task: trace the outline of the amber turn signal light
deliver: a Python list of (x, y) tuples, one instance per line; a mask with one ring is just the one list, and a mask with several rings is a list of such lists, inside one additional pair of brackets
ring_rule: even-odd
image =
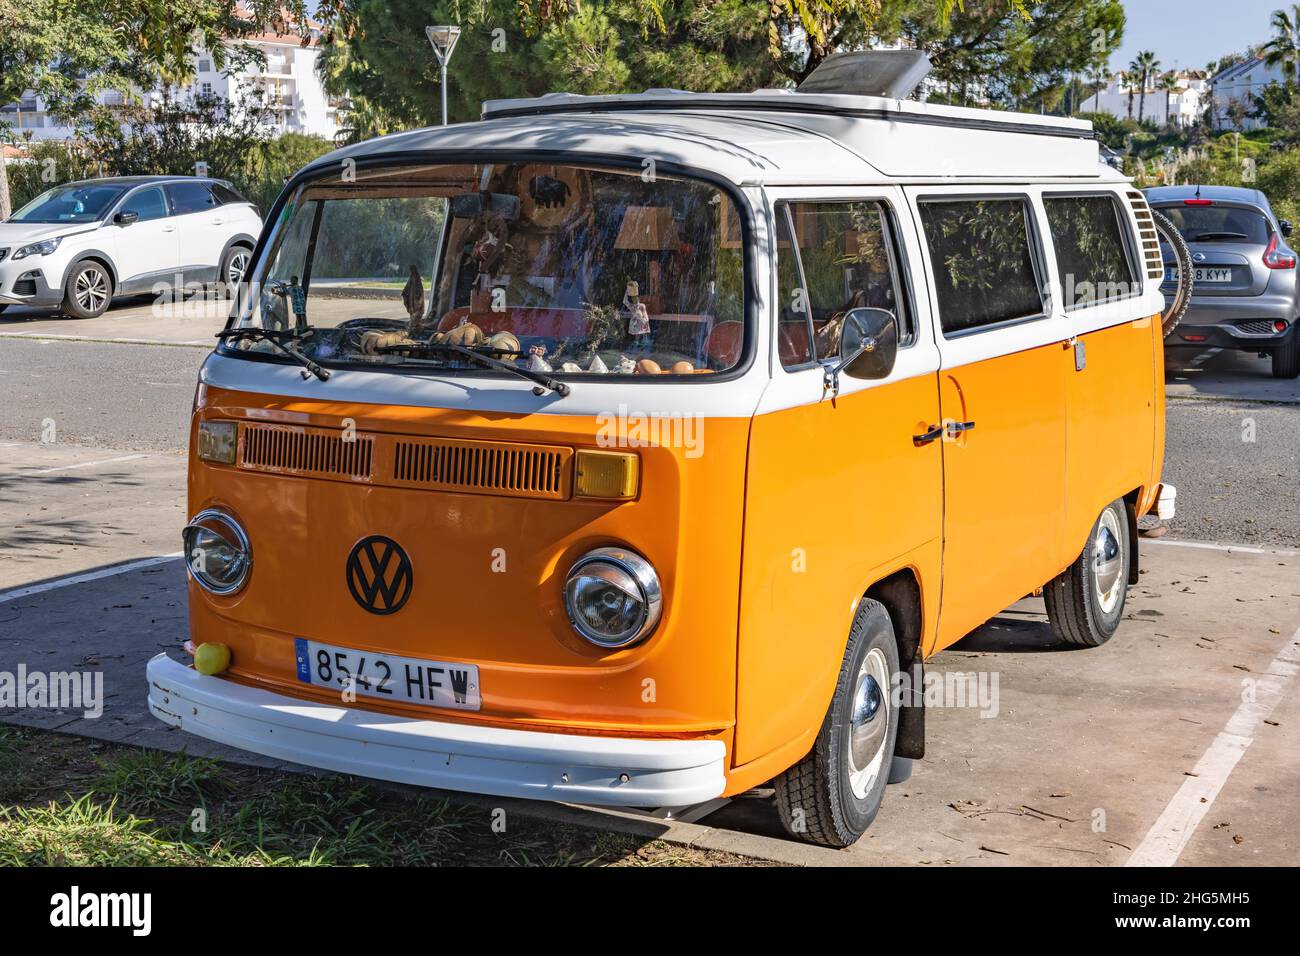
[(585, 450), (578, 450), (576, 457), (576, 471), (575, 492), (577, 496), (615, 500), (635, 499), (638, 490), (639, 474), (639, 458), (635, 453)]

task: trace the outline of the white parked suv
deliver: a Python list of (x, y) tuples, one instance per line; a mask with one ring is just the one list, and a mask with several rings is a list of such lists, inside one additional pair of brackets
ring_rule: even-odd
[(218, 281), (236, 285), (247, 267), (262, 224), (256, 208), (224, 181), (190, 177), (121, 177), (81, 181), (58, 186), (37, 197), (0, 225), (0, 311), (12, 304), (60, 309), (73, 317), (90, 318), (102, 314), (115, 296), (148, 293), (159, 287)]

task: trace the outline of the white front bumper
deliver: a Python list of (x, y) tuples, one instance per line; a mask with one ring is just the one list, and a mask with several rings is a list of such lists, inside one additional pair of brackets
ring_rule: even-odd
[(402, 717), (307, 701), (201, 674), (161, 653), (148, 663), (149, 709), (160, 720), (194, 734), (252, 752), (328, 770), (422, 786), (484, 794), (611, 806), (681, 807), (715, 798), (724, 791), (725, 746), (717, 740), (631, 739), (504, 729)]

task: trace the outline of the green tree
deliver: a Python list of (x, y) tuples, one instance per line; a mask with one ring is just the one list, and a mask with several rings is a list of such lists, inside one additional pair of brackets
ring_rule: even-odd
[(1300, 64), (1300, 4), (1292, 3), (1290, 10), (1280, 9), (1273, 12), (1270, 22), (1275, 36), (1262, 46), (1266, 63), (1271, 66), (1281, 65), (1284, 78), (1296, 78), (1298, 64)]
[[(945, 19), (959, 19), (975, 7), (996, 9), (998, 22), (1026, 18), (1024, 0), (658, 0), (649, 4), (628, 0), (594, 0), (583, 4), (556, 2), (537, 8), (510, 0), (437, 0), (432, 6), (413, 0), (341, 0), (329, 32), (322, 68), (328, 90), (360, 104), (359, 121), (376, 114), (399, 126), (436, 122), (440, 112), (439, 74), (423, 31), (427, 23), (459, 23), (463, 31), (450, 66), (449, 113), (454, 122), (475, 119), (485, 99), (537, 96), (549, 92), (616, 93), (668, 87), (707, 91), (739, 91), (796, 84), (833, 51), (862, 48), (873, 38), (895, 38), (924, 28), (929, 36), (942, 36)], [(1101, 0), (1064, 0), (1093, 7)]]
[[(193, 55), (200, 46), (209, 50), (218, 69), (258, 56), (248, 47), (227, 47), (223, 40), (251, 34), (270, 26), (288, 30), (293, 23), (306, 30), (306, 0), (121, 0), (99, 4), (61, 0), (0, 0), (0, 105), (11, 103), (29, 91), (41, 98), (56, 117), (108, 128), (119, 121), (111, 111), (97, 107), (96, 96), (105, 89), (116, 89), (131, 98), (135, 91), (185, 82), (193, 74)], [(7, 171), (0, 156), (0, 219), (11, 213)], [(6, 124), (0, 121), (0, 138), (12, 136)]]
[(1119, 0), (1042, 0), (1012, 6), (998, 0), (967, 0), (947, 18), (935, 18), (922, 7), (913, 6), (899, 18), (899, 35), (928, 54), (934, 66), (931, 79), (948, 87), (953, 102), (972, 102), (986, 97), (996, 106), (1018, 109), (1048, 109), (1060, 102), (1071, 73), (1089, 70), (1104, 62), (1121, 41), (1126, 18)]

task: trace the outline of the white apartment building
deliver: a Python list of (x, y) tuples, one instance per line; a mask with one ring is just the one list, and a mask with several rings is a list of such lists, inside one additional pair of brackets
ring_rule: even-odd
[[(173, 99), (213, 95), (238, 103), (248, 94), (260, 94), (260, 101), (270, 111), (266, 123), (278, 133), (294, 132), (332, 138), (339, 130), (338, 104), (326, 94), (315, 67), (320, 54), (318, 30), (313, 29), (306, 46), (298, 35), (262, 34), (229, 41), (226, 45), (228, 52), (247, 45), (260, 52), (265, 62), (218, 70), (211, 54), (203, 49), (194, 58), (195, 75), (191, 85), (169, 91)], [(36, 140), (71, 139), (75, 131), (50, 114), (40, 98), (28, 92), (19, 102), (0, 108), (0, 122), (8, 123), (17, 137)], [(106, 92), (98, 98), (104, 105), (122, 105), (125, 99), (120, 92)], [(161, 88), (136, 95), (158, 102), (163, 94)]]
[(1087, 112), (1104, 112), (1121, 119), (1130, 119), (1130, 94), (1131, 90), (1131, 118), (1137, 120), (1140, 110), (1144, 118), (1152, 120), (1158, 125), (1170, 124), (1185, 127), (1192, 125), (1201, 117), (1207, 105), (1209, 82), (1181, 71), (1175, 74), (1179, 84), (1173, 91), (1166, 91), (1156, 85), (1160, 77), (1148, 78), (1144, 106), (1140, 86), (1141, 77), (1137, 74), (1131, 78), (1124, 72), (1117, 73), (1107, 87), (1084, 100), (1080, 108)]
[(1212, 79), (1214, 102), (1214, 119), (1216, 128), (1224, 128), (1233, 125), (1228, 111), (1233, 103), (1240, 103), (1245, 109), (1245, 118), (1242, 124), (1245, 129), (1255, 129), (1263, 125), (1263, 121), (1250, 115), (1255, 109), (1255, 99), (1270, 83), (1282, 83), (1285, 78), (1280, 64), (1269, 66), (1262, 57), (1251, 55), (1241, 62), (1221, 70)]

